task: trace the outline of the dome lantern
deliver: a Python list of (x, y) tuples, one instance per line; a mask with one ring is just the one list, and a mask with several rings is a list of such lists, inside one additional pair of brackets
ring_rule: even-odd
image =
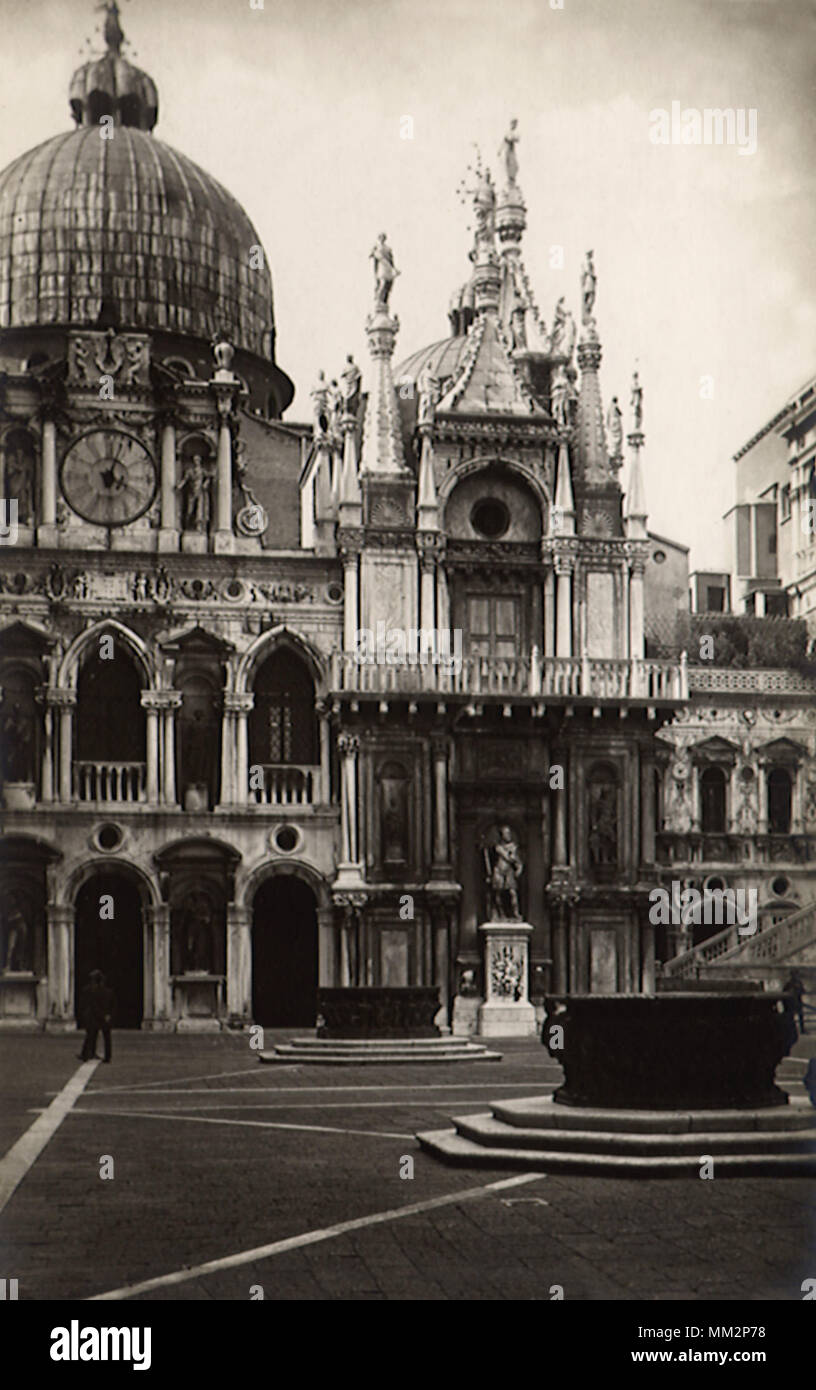
[(158, 93), (152, 78), (121, 55), (125, 37), (120, 24), (118, 5), (112, 0), (105, 7), (104, 37), (107, 51), (102, 57), (87, 62), (74, 73), (69, 90), (69, 102), (74, 121), (79, 126), (98, 126), (101, 117), (112, 117), (114, 125), (135, 128), (149, 133), (156, 125), (158, 113)]

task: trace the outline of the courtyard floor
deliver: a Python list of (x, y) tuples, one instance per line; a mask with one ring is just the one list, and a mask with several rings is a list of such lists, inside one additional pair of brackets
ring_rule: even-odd
[[(79, 1036), (6, 1036), (0, 1039), (0, 1150), (15, 1152), (0, 1165), (0, 1185), (15, 1161), (21, 1177), (2, 1214), (2, 1277), (17, 1278), (19, 1300), (84, 1299), (102, 1295), (145, 1300), (249, 1300), (262, 1288), (266, 1300), (550, 1300), (557, 1285), (566, 1300), (802, 1300), (802, 1281), (816, 1275), (814, 1182), (807, 1179), (621, 1180), (452, 1169), (419, 1152), (414, 1133), (447, 1126), (451, 1115), (487, 1111), (490, 1100), (543, 1093), (557, 1086), (561, 1074), (536, 1041), (499, 1043), (503, 1062), (385, 1066), (261, 1065), (246, 1035), (152, 1035), (116, 1033), (113, 1065), (78, 1063)], [(56, 1109), (65, 1113), (40, 1153), (29, 1128), (67, 1085)], [(795, 1089), (815, 1040), (807, 1036), (780, 1070), (779, 1080)]]

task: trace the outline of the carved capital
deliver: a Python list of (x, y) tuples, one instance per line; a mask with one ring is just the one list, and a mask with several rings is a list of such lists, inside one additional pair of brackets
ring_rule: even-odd
[(60, 708), (67, 708), (75, 706), (77, 702), (77, 693), (75, 689), (59, 687), (47, 687), (45, 694), (46, 702), (51, 705)]
[(360, 745), (359, 735), (346, 733), (340, 733), (337, 739), (337, 746), (338, 750), (343, 757), (356, 757), (359, 751)]
[(250, 692), (225, 692), (223, 699), (223, 705), (224, 711), (230, 714), (248, 714), (254, 706), (254, 694)]

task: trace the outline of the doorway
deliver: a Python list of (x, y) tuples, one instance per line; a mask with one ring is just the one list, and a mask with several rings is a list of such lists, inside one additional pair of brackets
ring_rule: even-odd
[[(115, 996), (114, 1028), (140, 1028), (143, 1016), (143, 952), (142, 905), (139, 887), (130, 875), (119, 873), (99, 873), (87, 881), (77, 894), (75, 922), (75, 1012), (91, 971), (97, 969), (102, 971)], [(100, 918), (100, 910), (107, 914)]]
[(318, 949), (316, 895), (307, 884), (293, 874), (271, 876), (259, 889), (254, 899), (252, 943), (253, 1021), (268, 1027), (314, 1027), (316, 1019), (316, 995), (318, 979)]

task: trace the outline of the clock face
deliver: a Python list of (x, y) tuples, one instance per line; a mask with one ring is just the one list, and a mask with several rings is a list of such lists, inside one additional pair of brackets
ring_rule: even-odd
[(112, 527), (127, 524), (142, 515), (152, 503), (156, 490), (156, 467), (147, 449), (135, 436), (113, 429), (91, 431), (74, 442), (63, 459), (61, 477), (63, 494), (72, 509), (83, 518), (96, 524)]

